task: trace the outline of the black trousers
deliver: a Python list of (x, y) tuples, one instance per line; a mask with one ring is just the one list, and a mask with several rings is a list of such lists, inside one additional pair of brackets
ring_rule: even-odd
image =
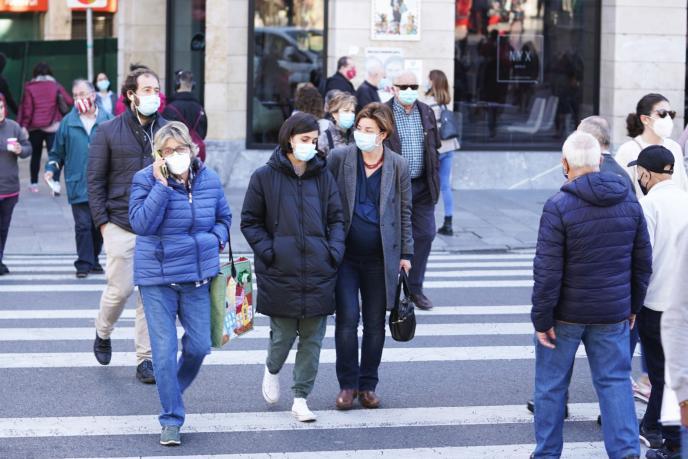
[(77, 272), (87, 272), (99, 265), (98, 258), (102, 248), (103, 242), (99, 229), (94, 226), (88, 203), (72, 204), (72, 211), (75, 223), (75, 235), (78, 259), (74, 262)]
[(414, 253), (412, 263), (412, 268), (409, 274), (409, 286), (411, 294), (418, 294), (423, 293), (423, 285), (428, 259), (436, 233), (435, 214), (435, 206), (425, 177), (420, 177), (412, 180), (412, 214), (411, 218), (414, 244)]
[[(55, 136), (55, 133), (48, 133), (42, 130), (38, 129), (29, 132), (29, 138), (32, 148), (32, 153), (30, 165), (30, 180), (32, 184), (38, 183), (38, 178), (43, 148), (43, 143), (45, 142), (48, 153), (52, 148)], [(59, 182), (59, 171), (53, 179)]]
[[(642, 422), (645, 427), (652, 430), (660, 428), (659, 422), (665, 382), (664, 374), (665, 368), (665, 358), (661, 341), (661, 322), (662, 312), (655, 311), (644, 306), (638, 315), (637, 320), (638, 329), (647, 365), (648, 373), (652, 388), (646, 411)], [(678, 426), (661, 426), (662, 434), (668, 448), (674, 448), (680, 446), (680, 430)]]
[(2, 260), (5, 246), (11, 222), (13, 210), (18, 201), (18, 196), (15, 196), (2, 199), (0, 199), (0, 263)]

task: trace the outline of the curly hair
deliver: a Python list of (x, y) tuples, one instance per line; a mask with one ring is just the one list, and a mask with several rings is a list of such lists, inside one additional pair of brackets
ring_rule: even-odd
[(300, 112), (307, 113), (312, 115), (319, 119), (324, 118), (324, 102), (322, 96), (315, 86), (310, 83), (305, 83), (296, 88), (294, 103), (294, 109)]

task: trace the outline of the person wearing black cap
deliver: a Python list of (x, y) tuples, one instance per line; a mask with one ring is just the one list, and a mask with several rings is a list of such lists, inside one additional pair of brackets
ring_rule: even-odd
[(680, 188), (672, 178), (675, 165), (674, 154), (662, 145), (651, 145), (640, 152), (637, 160), (628, 163), (629, 167), (636, 166), (639, 187), (644, 195), (640, 200), (646, 220), (652, 246), (652, 272), (645, 300), (637, 318), (639, 333), (645, 354), (652, 389), (646, 412), (640, 426), (640, 438), (648, 447), (655, 448), (647, 452), (647, 458), (680, 458), (680, 435), (679, 428), (675, 426), (662, 426), (659, 421), (665, 383), (665, 359), (660, 330), (662, 316), (671, 302), (671, 293), (675, 280), (679, 260), (675, 248), (675, 241), (688, 225), (688, 193)]

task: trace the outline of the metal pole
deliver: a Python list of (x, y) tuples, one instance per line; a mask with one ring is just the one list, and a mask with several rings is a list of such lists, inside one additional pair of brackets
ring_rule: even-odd
[(86, 8), (86, 18), (87, 40), (86, 49), (87, 47), (87, 69), (88, 81), (93, 81), (94, 77), (93, 62), (93, 23), (92, 8)]

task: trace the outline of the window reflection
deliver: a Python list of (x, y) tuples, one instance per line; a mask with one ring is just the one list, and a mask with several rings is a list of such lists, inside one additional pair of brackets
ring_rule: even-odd
[(595, 113), (597, 98), (599, 5), (592, 0), (456, 0), (455, 77), (455, 110), (461, 113), (463, 130), (462, 143), (467, 148), (499, 149), (520, 148), (559, 148), (562, 140), (575, 129), (580, 119)]
[(297, 85), (304, 82), (311, 82), (317, 87), (322, 79), (324, 42), (324, 0), (256, 0), (255, 4), (254, 25), (253, 87), (251, 104), (252, 116), (250, 122), (250, 142), (255, 143), (277, 143), (277, 134), (282, 123), (292, 113), (294, 95)]

